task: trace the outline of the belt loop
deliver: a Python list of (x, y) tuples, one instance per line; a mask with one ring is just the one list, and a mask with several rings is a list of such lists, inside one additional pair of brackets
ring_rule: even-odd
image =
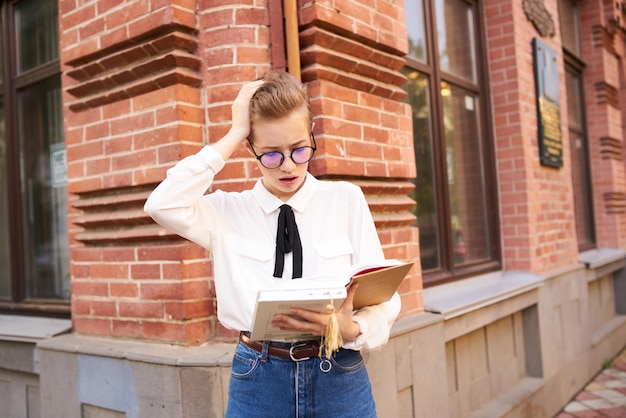
[(263, 362), (267, 362), (268, 356), (268, 352), (270, 344), (270, 342), (268, 341), (263, 341), (263, 345), (261, 355), (261, 361)]

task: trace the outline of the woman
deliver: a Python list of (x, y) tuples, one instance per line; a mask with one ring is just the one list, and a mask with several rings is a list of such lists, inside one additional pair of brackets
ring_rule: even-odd
[[(321, 182), (306, 171), (316, 149), (311, 110), (307, 91), (304, 85), (287, 73), (270, 71), (261, 79), (244, 85), (232, 105), (232, 126), (228, 133), (217, 142), (182, 160), (168, 171), (166, 178), (147, 199), (145, 209), (159, 224), (210, 250), (213, 254), (214, 274), (218, 304), (218, 319), (227, 328), (242, 331), (233, 361), (226, 417), (233, 417), (375, 417), (376, 413), (369, 381), (359, 349), (379, 347), (388, 341), (390, 327), (400, 311), (400, 300), (397, 294), (388, 302), (353, 312), (352, 302), (355, 289), (350, 289), (346, 300), (335, 314), (343, 345), (337, 353), (327, 358), (320, 356), (319, 341), (250, 341), (249, 334), (257, 292), (262, 289), (275, 288), (277, 283), (300, 278), (331, 277), (343, 282), (354, 263), (382, 261), (384, 257), (374, 224), (362, 191), (350, 182)], [(229, 193), (218, 190), (205, 195), (215, 176), (231, 156), (243, 143), (256, 159), (262, 176), (252, 189), (237, 193)], [(296, 309), (293, 315), (278, 315), (272, 324), (282, 329), (305, 331), (318, 336), (325, 335), (330, 314)]]

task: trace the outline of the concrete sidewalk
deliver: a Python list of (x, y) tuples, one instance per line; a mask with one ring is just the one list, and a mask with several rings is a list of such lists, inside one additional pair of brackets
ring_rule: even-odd
[(596, 418), (608, 417), (619, 418), (626, 418), (626, 348), (612, 361), (609, 367), (603, 370), (589, 383), (585, 387), (560, 413), (556, 415), (556, 418), (571, 418), (575, 417)]

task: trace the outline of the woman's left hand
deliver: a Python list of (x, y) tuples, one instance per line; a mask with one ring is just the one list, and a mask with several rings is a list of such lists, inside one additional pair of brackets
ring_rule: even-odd
[[(299, 308), (292, 308), (292, 315), (282, 314), (277, 315), (271, 323), (282, 330), (305, 332), (321, 336), (325, 335), (329, 320), (330, 314), (317, 312)], [(347, 297), (340, 308), (336, 313), (339, 329), (344, 343), (354, 341), (360, 333), (360, 327), (357, 323), (353, 321), (353, 300), (357, 285), (353, 285), (348, 288)]]

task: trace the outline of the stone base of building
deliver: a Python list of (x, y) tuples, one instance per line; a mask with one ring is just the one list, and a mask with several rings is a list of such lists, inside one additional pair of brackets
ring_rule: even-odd
[[(430, 312), (397, 321), (389, 343), (382, 349), (364, 353), (380, 417), (552, 417), (615, 355), (626, 345), (626, 275), (623, 251), (596, 251), (581, 256), (581, 265), (545, 276), (509, 272), (493, 274), (425, 290), (425, 304)], [(14, 416), (54, 418), (95, 417), (99, 418), (140, 417), (160, 418), (223, 417), (234, 344), (207, 344), (193, 348), (66, 334), (34, 343), (4, 342), (0, 345), (0, 383), (6, 390), (0, 390), (2, 405), (9, 405)]]

